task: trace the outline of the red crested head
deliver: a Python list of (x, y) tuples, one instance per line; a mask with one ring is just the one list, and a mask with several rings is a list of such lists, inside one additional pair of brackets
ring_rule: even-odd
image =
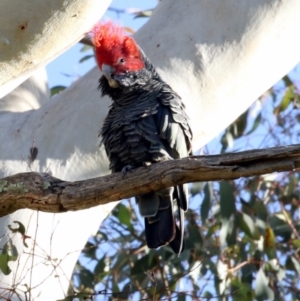
[(113, 68), (115, 74), (139, 70), (144, 67), (144, 62), (141, 55), (139, 48), (136, 43), (132, 37), (126, 35), (122, 27), (117, 25), (110, 21), (98, 24), (97, 24), (92, 31), (93, 35), (93, 43), (95, 48), (95, 52), (96, 60), (100, 69), (102, 70), (102, 65), (104, 64), (109, 66)]

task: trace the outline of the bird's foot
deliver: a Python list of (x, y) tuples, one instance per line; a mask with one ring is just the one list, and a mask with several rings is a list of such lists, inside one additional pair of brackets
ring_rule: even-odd
[(144, 161), (143, 164), (144, 167), (148, 167), (152, 165), (152, 163), (148, 161)]
[(134, 170), (134, 167), (130, 165), (127, 165), (123, 167), (122, 170), (123, 178), (125, 176), (127, 172), (130, 172), (133, 168)]

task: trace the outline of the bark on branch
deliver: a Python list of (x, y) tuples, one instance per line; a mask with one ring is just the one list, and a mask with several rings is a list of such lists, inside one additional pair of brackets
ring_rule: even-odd
[(22, 208), (28, 208), (52, 213), (80, 210), (146, 193), (152, 190), (157, 190), (179, 184), (191, 182), (236, 179), (242, 177), (247, 177), (275, 172), (292, 171), (300, 167), (300, 144), (289, 146), (224, 154), (223, 155), (197, 156), (164, 162), (147, 167), (138, 168), (128, 173), (124, 176), (120, 173), (113, 174), (97, 178), (74, 182), (63, 181), (44, 173), (22, 173), (0, 179), (0, 216), (4, 216)]

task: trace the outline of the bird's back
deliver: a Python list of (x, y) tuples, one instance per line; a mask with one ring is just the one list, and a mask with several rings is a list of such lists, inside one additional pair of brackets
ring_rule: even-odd
[[(184, 110), (184, 106), (179, 96), (165, 83), (157, 76), (138, 89), (110, 88), (104, 76), (100, 80), (100, 87), (103, 94), (107, 94), (113, 99), (113, 103), (105, 120), (101, 132), (102, 140), (109, 158), (111, 172), (121, 172), (126, 165), (134, 168), (143, 166), (147, 163), (152, 163), (184, 157), (191, 154), (191, 145), (192, 133), (188, 122), (188, 118)], [(188, 194), (187, 185), (179, 185), (136, 197), (141, 215), (145, 217), (145, 229), (147, 244), (150, 248), (155, 248), (169, 244), (176, 254), (183, 250), (184, 213), (187, 209)], [(175, 199), (177, 204), (178, 225), (174, 216), (174, 203)]]

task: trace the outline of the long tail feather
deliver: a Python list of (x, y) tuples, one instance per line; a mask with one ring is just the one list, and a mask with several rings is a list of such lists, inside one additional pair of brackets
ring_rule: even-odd
[[(184, 236), (184, 213), (188, 206), (188, 200), (185, 186), (179, 185), (173, 190), (166, 190), (158, 192), (154, 192), (138, 197), (137, 199), (141, 215), (145, 217), (145, 231), (147, 244), (149, 248), (157, 248), (169, 244), (175, 254), (180, 254), (184, 248), (184, 244), (183, 240)], [(176, 200), (177, 206), (178, 226), (176, 223), (174, 215), (173, 200)]]

